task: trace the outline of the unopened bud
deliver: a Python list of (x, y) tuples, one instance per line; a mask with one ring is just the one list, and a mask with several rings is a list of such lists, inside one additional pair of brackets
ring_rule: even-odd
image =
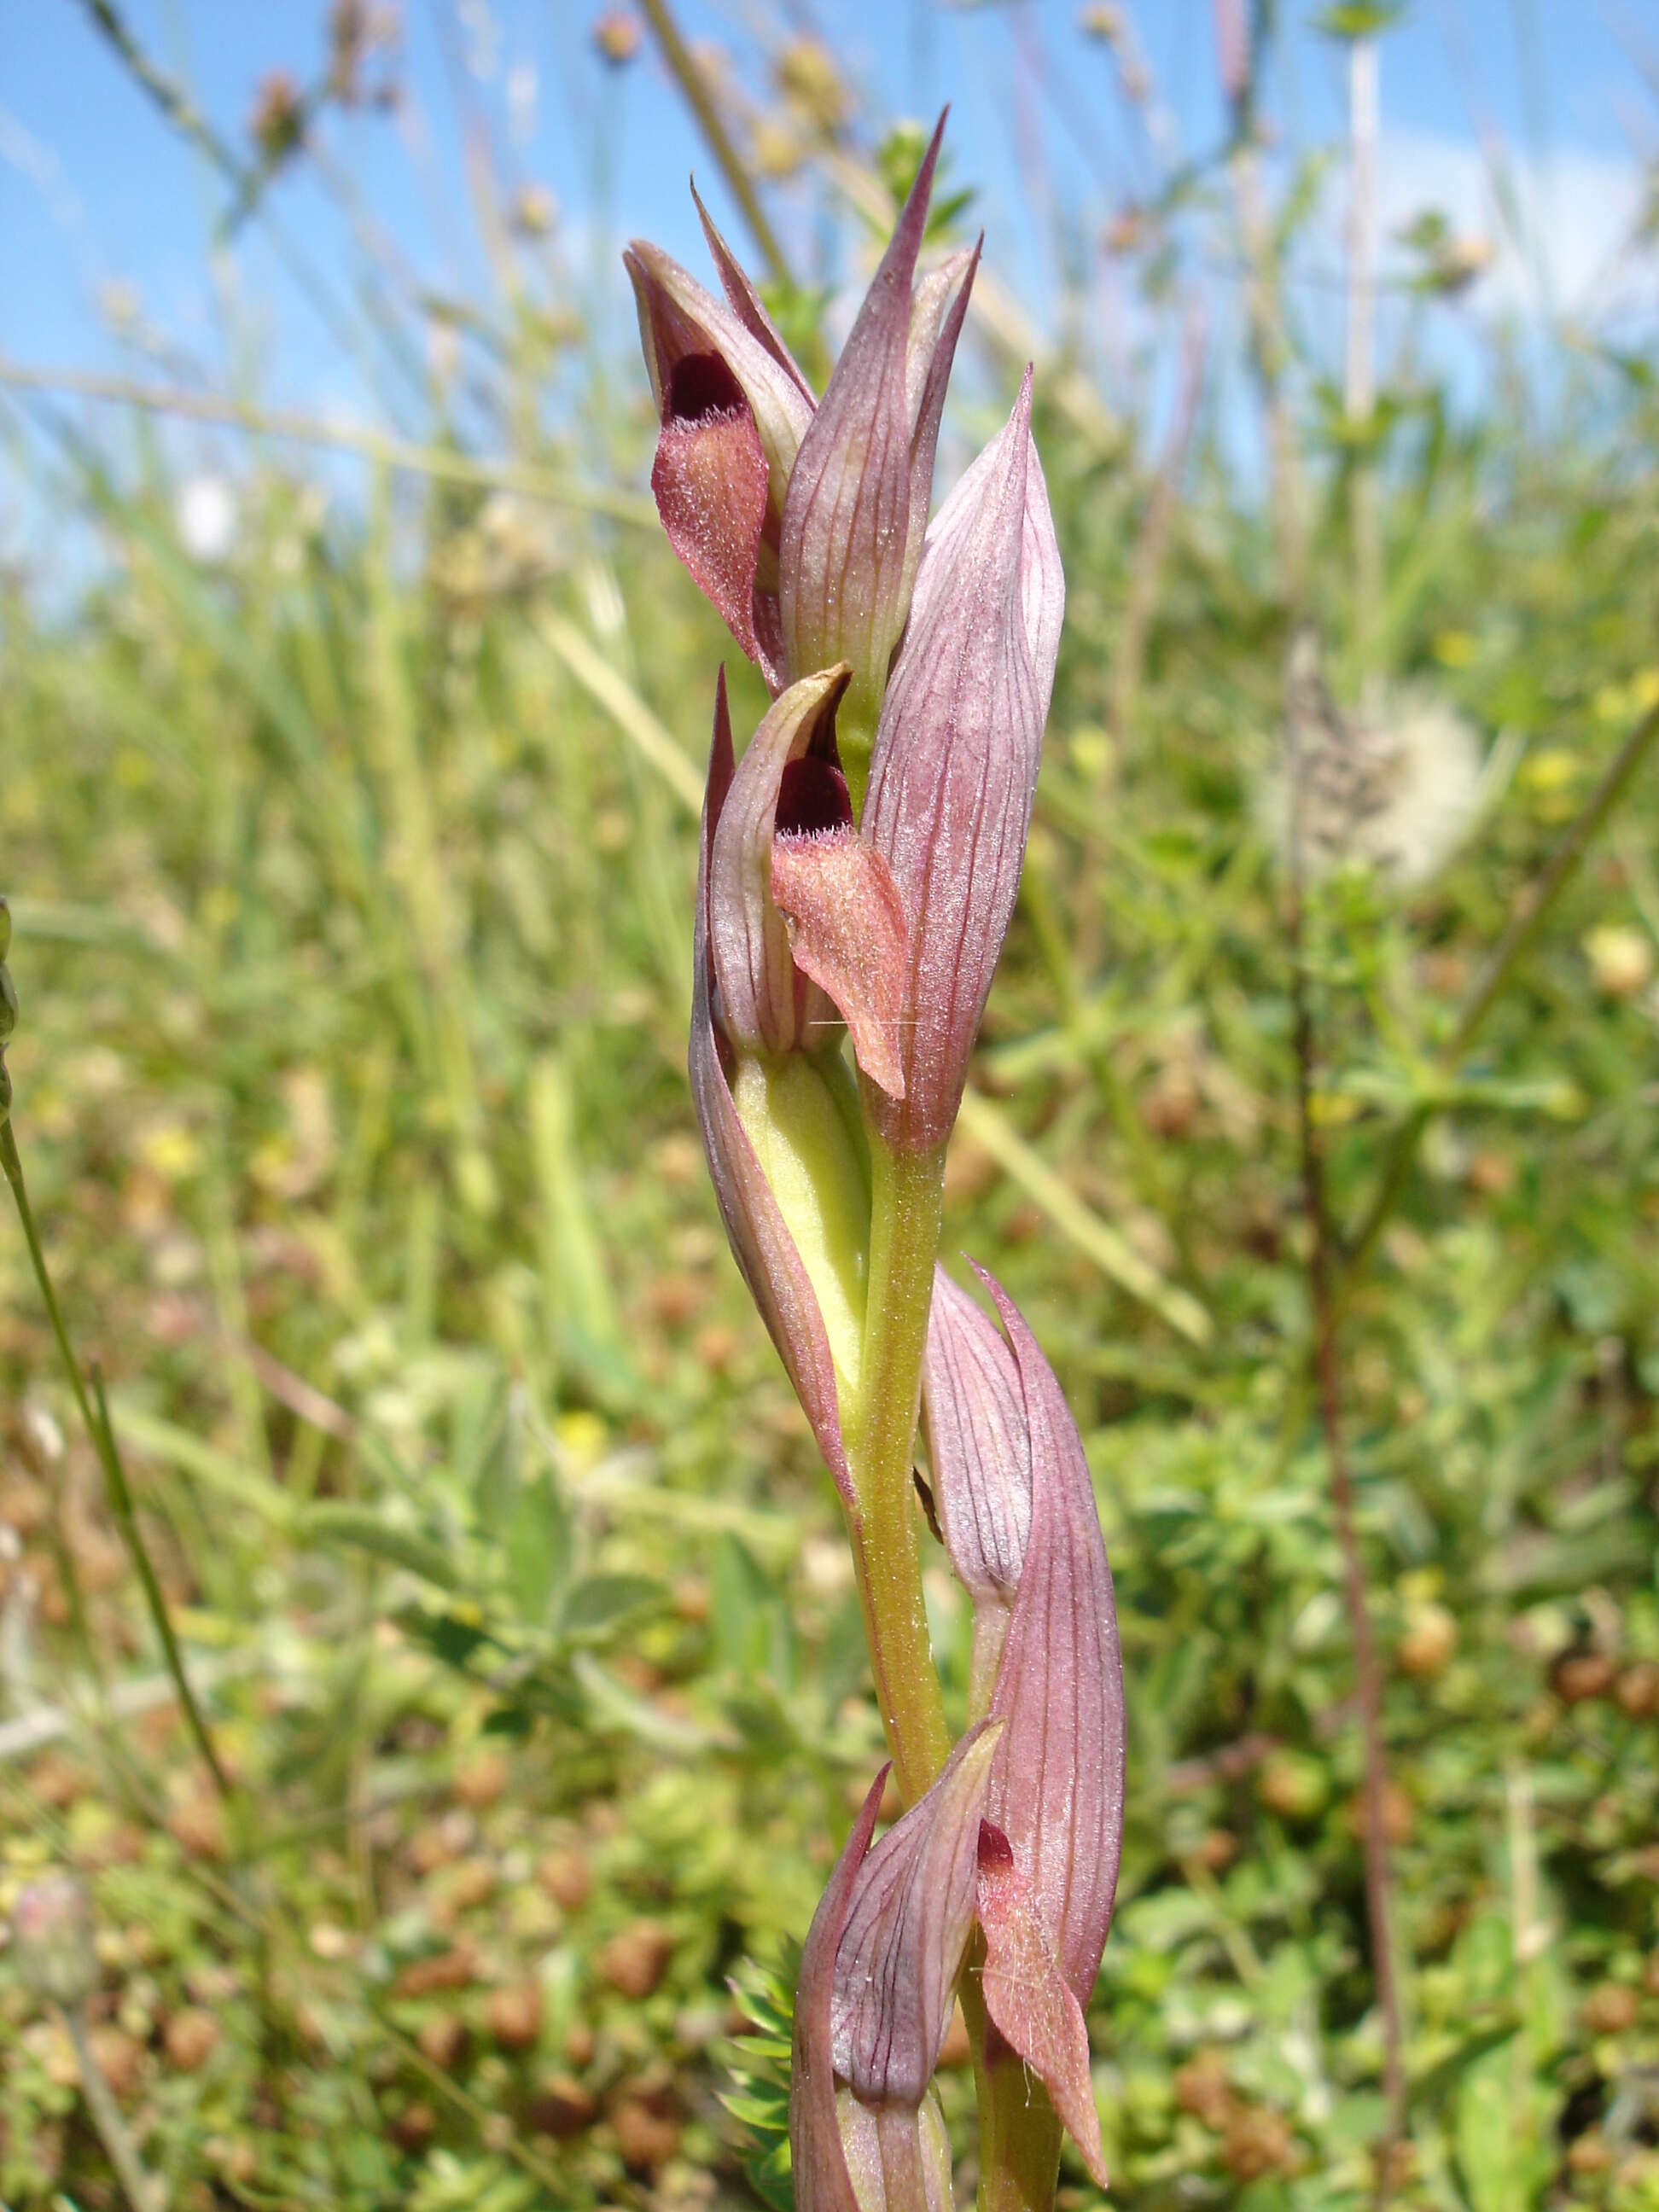
[(9, 1040), (15, 1029), (18, 1012), (18, 1002), (15, 988), (7, 968), (0, 961), (0, 1047), (3, 1047)]
[(13, 1914), (14, 1953), (21, 1980), (40, 2000), (68, 2010), (81, 2005), (94, 1991), (99, 1978), (89, 1901), (82, 1885), (71, 1875), (58, 1874), (27, 1887), (19, 1896)]
[(9, 955), (11, 939), (11, 920), (8, 901), (3, 896), (0, 896), (0, 962), (3, 962)]

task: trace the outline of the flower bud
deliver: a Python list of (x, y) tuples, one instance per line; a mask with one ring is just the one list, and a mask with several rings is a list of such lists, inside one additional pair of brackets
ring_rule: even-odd
[(775, 692), (784, 681), (778, 609), (777, 546), (786, 488), (815, 403), (809, 387), (754, 291), (697, 203), (728, 297), (716, 301), (672, 258), (643, 240), (635, 240), (623, 256), (635, 293), (643, 351), (661, 426), (651, 482), (664, 526), (673, 548)]
[[(1082, 2003), (1092, 1990), (1111, 1917), (1121, 1842), (1124, 1775), (1124, 1711), (1121, 1665), (1111, 1577), (1083, 1445), (1053, 1372), (1015, 1305), (993, 1278), (984, 1276), (1018, 1366), (1031, 1474), (1031, 1522), (990, 1712), (1006, 1723), (988, 1794), (987, 1815), (1006, 1836), (1034, 1893), (1067, 1979)], [(1054, 1621), (1069, 1624), (1070, 1633), (1057, 1640), (1050, 1628)]]
[(16, 1899), (12, 1923), (14, 1953), (21, 1980), (39, 1999), (69, 2010), (84, 2002), (98, 1986), (98, 1972), (90, 1905), (85, 1889), (73, 1875), (58, 1874), (26, 1887)]
[[(836, 751), (835, 715), (850, 672), (844, 665), (792, 684), (768, 713), (738, 763), (713, 836), (709, 878), (709, 940), (720, 1028), (740, 1052), (817, 1051), (836, 1042), (844, 1009), (858, 1058), (877, 1082), (898, 1081), (898, 1023), (904, 963), (904, 921), (898, 895), (887, 867), (856, 836)], [(717, 693), (717, 720), (727, 715), (723, 672)], [(775, 894), (781, 886), (792, 910), (787, 920)]]
[(769, 1062), (738, 1052), (714, 1019), (714, 973), (711, 951), (711, 859), (736, 770), (722, 689), (717, 711), (703, 812), (694, 938), (693, 1001), (688, 1058), (693, 1103), (728, 1242), (849, 1512), (857, 1509), (842, 1437), (836, 1356), (824, 1310), (832, 1317), (847, 1385), (853, 1388), (861, 1343), (870, 1184), (854, 1097), (838, 1055), (789, 1054)]
[(1043, 478), (1030, 430), (1031, 379), (1028, 369), (1011, 420), (956, 487), (928, 531), (907, 631), (882, 708), (861, 830), (893, 872), (908, 924), (909, 979), (902, 1040), (903, 1086), (872, 1103), (876, 1125), (890, 1144), (929, 1151), (945, 1142), (959, 1106), (968, 1062), (1016, 896), (1052, 687), (1064, 601), (1064, 581)]

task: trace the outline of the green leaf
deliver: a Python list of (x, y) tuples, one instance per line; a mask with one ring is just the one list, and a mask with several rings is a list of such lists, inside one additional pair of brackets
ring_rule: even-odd
[(356, 1549), (416, 1575), (445, 1590), (456, 1591), (463, 1586), (461, 1575), (453, 1555), (419, 1534), (389, 1524), (373, 1508), (326, 1500), (307, 1507), (299, 1520), (301, 1539), (316, 1547)]
[(568, 1579), (573, 1555), (568, 1514), (549, 1473), (545, 1473), (521, 1487), (508, 1522), (505, 1536), (508, 1588), (520, 1619), (534, 1628), (548, 1626), (556, 1601)]
[(666, 1594), (661, 1583), (647, 1577), (628, 1574), (600, 1574), (584, 1578), (568, 1591), (561, 1614), (561, 1626), (565, 1636), (571, 1640), (599, 1641), (614, 1633), (622, 1624), (665, 1602)]

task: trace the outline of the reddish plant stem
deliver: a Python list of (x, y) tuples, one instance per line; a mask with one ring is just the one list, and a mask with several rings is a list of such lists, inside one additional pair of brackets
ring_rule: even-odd
[(1303, 946), (1302, 904), (1297, 867), (1291, 921), (1295, 1052), (1301, 1174), (1310, 1234), (1309, 1278), (1315, 1337), (1315, 1365), (1321, 1421), (1329, 1467), (1332, 1504), (1343, 1565), (1346, 1606), (1352, 1644), (1364, 1757), (1363, 1847), (1374, 1980), (1383, 2029), (1386, 2121), (1376, 2150), (1376, 2205), (1385, 2206), (1391, 2193), (1395, 2148), (1406, 2134), (1407, 2108), (1400, 2000), (1394, 1948), (1392, 1878), (1386, 1830), (1387, 1765), (1381, 1718), (1381, 1677), (1356, 1521), (1352, 1483), (1342, 1429), (1338, 1316), (1332, 1280), (1332, 1235), (1322, 1152), (1313, 1105), (1316, 1047)]

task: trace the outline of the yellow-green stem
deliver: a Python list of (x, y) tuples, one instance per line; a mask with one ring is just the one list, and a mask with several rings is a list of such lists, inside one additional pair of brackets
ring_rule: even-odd
[(923, 1355), (939, 1230), (944, 1149), (922, 1154), (898, 1152), (877, 1139), (872, 1142), (872, 1206), (864, 1352), (850, 1459), (859, 1510), (854, 1546), (866, 1627), (883, 1719), (901, 1793), (908, 1805), (925, 1791), (949, 1755), (950, 1740), (930, 1644), (923, 1597), (912, 1474)]

